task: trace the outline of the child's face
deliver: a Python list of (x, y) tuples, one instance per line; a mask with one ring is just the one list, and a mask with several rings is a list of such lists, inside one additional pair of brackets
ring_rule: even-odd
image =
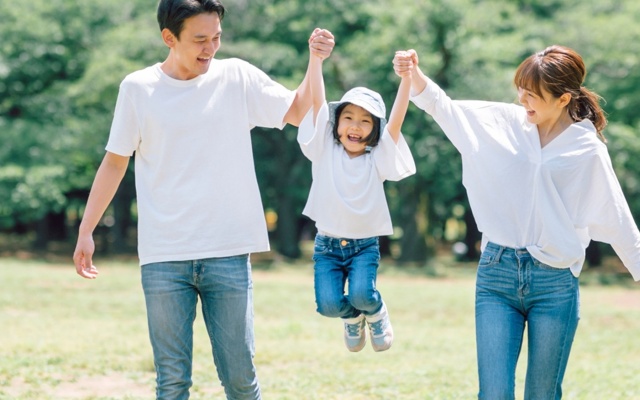
[(342, 111), (339, 117), (337, 129), (341, 143), (350, 157), (356, 157), (365, 153), (366, 143), (366, 139), (371, 133), (374, 125), (372, 115), (367, 111), (361, 107), (353, 104), (348, 104)]

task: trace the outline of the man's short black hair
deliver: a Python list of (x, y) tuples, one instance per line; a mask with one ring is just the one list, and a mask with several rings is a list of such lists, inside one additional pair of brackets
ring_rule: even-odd
[(225, 14), (225, 8), (219, 0), (160, 0), (157, 12), (157, 18), (160, 30), (167, 29), (178, 39), (183, 29), (185, 20), (191, 17), (204, 13), (216, 13), (222, 22)]

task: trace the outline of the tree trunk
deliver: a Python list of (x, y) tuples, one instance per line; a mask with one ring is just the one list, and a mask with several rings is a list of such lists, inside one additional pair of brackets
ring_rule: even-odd
[(470, 206), (467, 204), (466, 210), (464, 216), (464, 221), (466, 226), (466, 230), (465, 235), (463, 242), (465, 243), (467, 251), (462, 257), (462, 260), (467, 261), (477, 261), (480, 255), (477, 248), (477, 244), (481, 239), (481, 234), (478, 230), (476, 222), (471, 210)]
[(278, 217), (276, 241), (279, 253), (287, 258), (296, 259), (301, 256), (301, 252), (299, 244), (299, 238), (298, 229), (299, 225), (298, 216), (295, 211), (294, 202), (290, 195), (285, 192), (280, 192), (283, 193), (279, 200), (279, 206), (277, 211)]
[(590, 268), (596, 267), (600, 267), (602, 264), (603, 255), (600, 243), (593, 241), (591, 241), (586, 250), (586, 255), (585, 253), (586, 260)]
[(49, 212), (36, 223), (36, 236), (34, 246), (37, 249), (46, 250), (50, 241), (57, 240), (66, 240), (68, 236), (68, 231), (66, 225), (66, 215), (64, 211), (59, 212)]
[(129, 244), (129, 230), (133, 222), (131, 212), (131, 208), (132, 204), (135, 199), (135, 183), (132, 177), (132, 172), (128, 171), (119, 188), (115, 195), (112, 203), (114, 220), (113, 226), (109, 230), (108, 240), (113, 243), (110, 247), (111, 251), (117, 253), (125, 253), (131, 251)]
[(422, 263), (426, 262), (430, 255), (426, 239), (426, 235), (428, 223), (427, 212), (427, 196), (419, 190), (417, 190), (418, 184), (416, 179), (416, 183), (412, 185), (406, 184), (399, 186), (398, 194), (401, 200), (402, 208), (400, 212), (400, 222), (403, 233), (400, 242), (401, 252), (398, 261), (403, 262), (415, 262)]

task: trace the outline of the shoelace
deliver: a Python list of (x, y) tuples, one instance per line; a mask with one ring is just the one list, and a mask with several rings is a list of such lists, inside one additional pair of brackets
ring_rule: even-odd
[(370, 328), (373, 334), (377, 336), (377, 335), (381, 335), (384, 334), (384, 329), (386, 324), (384, 324), (384, 320), (382, 318), (381, 320), (371, 323), (369, 323)]
[(354, 337), (358, 337), (361, 336), (361, 327), (362, 323), (350, 324), (345, 324), (348, 336)]

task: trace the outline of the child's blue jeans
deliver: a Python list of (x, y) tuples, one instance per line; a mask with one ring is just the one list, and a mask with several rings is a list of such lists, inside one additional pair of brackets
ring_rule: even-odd
[[(315, 240), (313, 260), (315, 261), (314, 276), (315, 295), (318, 314), (329, 317), (354, 318), (361, 314), (370, 315), (374, 314), (382, 308), (382, 298), (376, 287), (377, 274), (380, 258), (378, 237), (359, 239), (336, 238), (317, 234)], [(348, 295), (345, 291), (345, 287), (348, 282)]]

